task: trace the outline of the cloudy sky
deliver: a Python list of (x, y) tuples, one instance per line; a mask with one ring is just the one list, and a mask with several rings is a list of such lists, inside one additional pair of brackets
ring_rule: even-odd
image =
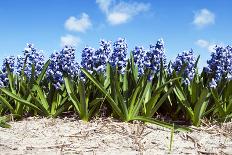
[(20, 55), (27, 43), (34, 43), (35, 47), (43, 51), (47, 57), (55, 50), (60, 50), (66, 44), (72, 45), (76, 47), (77, 51), (76, 55), (80, 57), (81, 51), (86, 44), (97, 49), (99, 39), (104, 39), (114, 41), (119, 37), (125, 38), (129, 46), (129, 50), (133, 49), (135, 45), (144, 46), (147, 50), (150, 44), (155, 43), (159, 38), (163, 38), (165, 42), (166, 52), (167, 56), (170, 60), (175, 58), (177, 54), (185, 50), (193, 49), (197, 55), (201, 54), (201, 59), (200, 66), (204, 65), (210, 54), (215, 44), (226, 45), (232, 45), (232, 21), (231, 23), (232, 12), (231, 8), (232, 4), (232, 0), (194, 0), (190, 1), (182, 0), (116, 0), (26, 0), (2, 0), (0, 3), (0, 60), (9, 55)]

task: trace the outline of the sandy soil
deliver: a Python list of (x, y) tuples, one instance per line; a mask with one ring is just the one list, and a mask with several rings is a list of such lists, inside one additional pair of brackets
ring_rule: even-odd
[(89, 155), (96, 154), (102, 155), (117, 154), (133, 155), (131, 154), (149, 154), (147, 155), (159, 154), (232, 154), (232, 123), (228, 123), (222, 127), (216, 126), (212, 126), (196, 128), (191, 132), (175, 132), (174, 137), (174, 141), (171, 152), (169, 150), (171, 133), (170, 130), (154, 125), (149, 124), (145, 125), (137, 122), (131, 124), (120, 122), (109, 118), (104, 120), (100, 119), (94, 120), (90, 123), (86, 123), (75, 119), (67, 118), (60, 119), (44, 118), (36, 118), (29, 118), (16, 122), (10, 122), (12, 128), (8, 129), (0, 128), (0, 154), (10, 154), (8, 155), (17, 154), (44, 154), (48, 155), (57, 154), (85, 154)]

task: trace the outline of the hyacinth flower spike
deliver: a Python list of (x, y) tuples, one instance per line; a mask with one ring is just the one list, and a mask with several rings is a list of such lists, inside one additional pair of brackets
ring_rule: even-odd
[(117, 65), (118, 69), (118, 70), (120, 74), (124, 74), (125, 69), (127, 61), (126, 57), (127, 53), (127, 49), (128, 47), (126, 42), (125, 39), (121, 38), (117, 38), (119, 39), (115, 42), (114, 41), (113, 48), (114, 46), (113, 51), (113, 52), (110, 58), (110, 65), (111, 63), (112, 67), (116, 67)]

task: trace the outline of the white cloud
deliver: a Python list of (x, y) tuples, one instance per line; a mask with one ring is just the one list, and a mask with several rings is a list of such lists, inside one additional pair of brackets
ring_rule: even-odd
[(103, 12), (108, 13), (110, 5), (112, 4), (112, 0), (96, 0), (96, 2), (99, 6), (99, 7)]
[(107, 20), (111, 25), (117, 25), (125, 23), (132, 19), (137, 15), (142, 12), (149, 10), (150, 6), (150, 4), (141, 3), (135, 2), (127, 2), (121, 1), (117, 3), (116, 2), (115, 0), (96, 0), (96, 2), (103, 13), (105, 13)]
[[(214, 49), (216, 45), (216, 43), (210, 42), (206, 40), (200, 39), (196, 41), (195, 44), (200, 47), (204, 49), (207, 49), (209, 53), (210, 52), (214, 52), (215, 50)], [(220, 44), (218, 45), (223, 45), (221, 44)]]
[(214, 13), (210, 11), (207, 9), (202, 9), (196, 12), (194, 17), (193, 24), (195, 24), (197, 27), (202, 28), (204, 27), (215, 23), (215, 17)]
[(195, 44), (199, 46), (199, 47), (206, 48), (208, 47), (210, 43), (209, 42), (205, 40), (200, 39), (196, 41)]
[(63, 36), (60, 38), (61, 44), (62, 47), (66, 45), (73, 46), (77, 46), (81, 41), (82, 40), (78, 37), (68, 34), (64, 36)]
[(81, 17), (79, 19), (73, 16), (69, 17), (66, 21), (65, 24), (65, 28), (70, 31), (83, 32), (84, 32), (92, 26), (92, 24), (89, 17), (86, 13), (82, 13)]
[(108, 20), (110, 24), (115, 25), (122, 24), (127, 22), (129, 18), (131, 18), (128, 14), (124, 13), (116, 12), (109, 14), (107, 18), (107, 20)]

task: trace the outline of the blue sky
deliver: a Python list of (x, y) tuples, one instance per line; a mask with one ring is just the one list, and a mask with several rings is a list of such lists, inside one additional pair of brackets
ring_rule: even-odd
[(217, 44), (224, 45), (231, 45), (232, 29), (232, 24), (231, 20), (232, 12), (231, 8), (232, 4), (232, 0), (191, 0), (193, 1), (179, 0), (174, 1), (168, 0), (80, 0), (9, 0), (5, 1), (1, 0), (0, 5), (0, 63), (4, 57), (11, 55), (20, 55), (25, 47), (27, 43), (34, 43), (36, 48), (42, 50), (47, 57), (55, 50), (60, 50), (64, 44), (76, 45), (76, 54), (79, 58), (84, 45), (88, 45), (98, 49), (98, 39), (104, 39), (114, 41), (119, 37), (125, 38), (129, 46), (129, 51), (133, 49), (135, 45), (144, 46), (147, 50), (150, 44), (155, 43), (159, 38), (163, 38), (165, 43), (166, 53), (169, 60), (174, 59), (177, 54), (185, 50), (193, 49), (196, 55), (201, 55), (200, 66), (205, 65), (206, 61), (209, 57), (212, 50), (213, 45)]

